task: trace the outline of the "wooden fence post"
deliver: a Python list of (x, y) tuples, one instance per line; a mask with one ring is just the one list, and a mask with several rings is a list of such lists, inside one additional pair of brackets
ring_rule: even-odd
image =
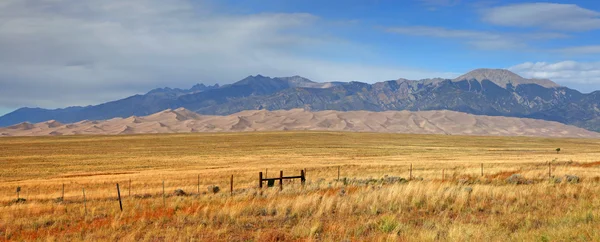
[(280, 182), (280, 190), (283, 190), (283, 171), (280, 171), (280, 180), (279, 178)]
[(262, 189), (263, 185), (263, 173), (261, 172), (259, 172), (259, 189)]
[(61, 200), (64, 201), (65, 188), (65, 184), (63, 182), (62, 187), (62, 193)]
[(481, 163), (481, 176), (484, 176), (484, 170), (483, 163)]
[(128, 190), (128, 197), (131, 197), (131, 179), (129, 179)]
[(232, 196), (233, 194), (233, 177), (235, 176), (231, 175), (230, 186), (230, 190)]
[(306, 179), (305, 176), (305, 171), (303, 170), (301, 170), (301, 183), (303, 187), (305, 184)]
[(551, 172), (551, 162), (548, 162), (548, 175), (550, 179), (552, 177)]
[(442, 169), (442, 181), (445, 181), (445, 169)]
[(337, 180), (339, 183), (340, 177), (340, 166), (338, 166), (338, 173)]
[(412, 176), (413, 166), (411, 162), (409, 172), (409, 180), (412, 180)]
[(198, 175), (197, 182), (197, 187), (198, 193), (200, 196), (200, 175)]
[(118, 196), (119, 204), (121, 212), (123, 211), (122, 202), (120, 192), (119, 184), (117, 183), (116, 185), (118, 193)]
[(84, 208), (84, 216), (87, 216), (87, 206), (86, 201), (85, 190), (83, 187), (82, 192), (83, 192)]
[(163, 195), (162, 193), (163, 197), (163, 206), (166, 207), (166, 203), (165, 190), (165, 184), (164, 179), (162, 185), (163, 191)]

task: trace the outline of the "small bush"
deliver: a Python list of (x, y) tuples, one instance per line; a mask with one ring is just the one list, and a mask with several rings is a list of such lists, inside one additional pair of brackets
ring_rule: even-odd
[(572, 175), (565, 175), (565, 181), (569, 183), (578, 183), (580, 182), (580, 178), (578, 176)]
[(215, 194), (219, 192), (220, 190), (219, 186), (211, 185), (213, 186), (209, 186), (208, 188), (208, 191)]
[(523, 175), (518, 174), (514, 174), (512, 175), (506, 179), (506, 182), (512, 184), (531, 184), (534, 182), (532, 181), (527, 179), (522, 176)]
[(394, 217), (390, 216), (385, 216), (380, 220), (379, 225), (379, 230), (385, 233), (391, 233), (398, 228), (399, 224), (395, 219)]
[(174, 191), (174, 195), (177, 196), (185, 196), (188, 194), (181, 189), (177, 189)]

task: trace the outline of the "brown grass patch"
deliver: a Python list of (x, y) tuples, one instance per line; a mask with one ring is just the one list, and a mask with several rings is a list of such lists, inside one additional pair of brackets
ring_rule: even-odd
[[(513, 137), (466, 137), (456, 136), (313, 132), (267, 132), (256, 133), (144, 135), (99, 137), (89, 136), (0, 139), (0, 182), (0, 240), (19, 241), (41, 240), (96, 241), (175, 241), (188, 240), (211, 241), (499, 241), (581, 240), (599, 241), (600, 209), (596, 205), (600, 198), (600, 179), (591, 167), (599, 167), (600, 141), (583, 139), (548, 139)], [(269, 170), (269, 177), (278, 176), (280, 169), (287, 175), (297, 175), (302, 168), (308, 168), (306, 184), (285, 182), (283, 192), (277, 187), (258, 191), (258, 172)], [(336, 181), (338, 166), (341, 177), (356, 181), (379, 180), (386, 176), (409, 178), (409, 165), (413, 163), (413, 181), (399, 184), (346, 184)], [(553, 175), (559, 178), (569, 173), (581, 177), (581, 183), (547, 183), (547, 163), (553, 161)], [(518, 172), (535, 183), (516, 187), (492, 180), (505, 179)], [(124, 212), (119, 211), (115, 183), (120, 183)], [(14, 205), (16, 186), (22, 187), (20, 196), (28, 201)], [(182, 189), (191, 196), (172, 196), (174, 189)], [(86, 190), (87, 216), (84, 215), (82, 188)], [(234, 175), (234, 194), (229, 195), (229, 178)], [(220, 186), (221, 193), (208, 193), (208, 186)], [(64, 202), (55, 201), (62, 195), (62, 184), (66, 184)], [(556, 155), (556, 146), (569, 151)], [(446, 182), (440, 182), (444, 168)], [(167, 197), (163, 201), (163, 180)], [(482, 162), (485, 176), (480, 175)], [(132, 180), (130, 196), (128, 182)], [(459, 184), (460, 178), (468, 181)]]
[(506, 179), (512, 175), (520, 173), (522, 171), (503, 171), (491, 175), (487, 175), (486, 177), (492, 179), (500, 179), (502, 180)]
[(577, 166), (582, 167), (595, 167), (600, 166), (600, 161), (595, 161), (597, 162), (583, 163), (577, 164)]

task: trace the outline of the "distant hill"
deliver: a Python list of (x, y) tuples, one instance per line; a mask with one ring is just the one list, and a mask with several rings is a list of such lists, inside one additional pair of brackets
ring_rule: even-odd
[(470, 81), (476, 81), (481, 82), (485, 80), (488, 80), (501, 87), (506, 88), (510, 85), (514, 87), (519, 85), (526, 84), (536, 84), (540, 86), (548, 88), (552, 88), (559, 87), (557, 84), (547, 79), (527, 79), (520, 76), (510, 71), (502, 69), (477, 69), (466, 74), (460, 76), (454, 79), (455, 82), (460, 82), (465, 80)]
[(63, 109), (56, 109), (52, 110), (37, 108), (21, 108), (15, 111), (0, 117), (0, 127), (23, 122), (39, 122), (49, 120), (55, 120), (66, 123), (75, 122), (83, 120), (101, 120), (119, 117), (126, 117), (134, 115), (142, 116), (151, 114), (165, 109), (170, 107), (170, 103), (182, 96), (220, 88), (218, 84), (211, 86), (206, 86), (203, 84), (198, 84), (189, 89), (174, 89), (166, 87), (154, 89), (143, 95), (136, 95), (119, 100), (92, 106), (80, 107), (71, 107)]
[(534, 119), (482, 116), (450, 111), (422, 111), (418, 112), (402, 111), (373, 112), (363, 111), (352, 111), (348, 112), (334, 111), (326, 111), (312, 112), (300, 109), (274, 111), (258, 110), (245, 111), (226, 116), (206, 116), (197, 114), (183, 108), (173, 110), (169, 109), (151, 115), (140, 117), (117, 118), (104, 121), (82, 121), (70, 124), (63, 124), (53, 120), (34, 124), (24, 123), (5, 128), (0, 128), (0, 136), (21, 136), (92, 135), (122, 134), (165, 133), (261, 131), (308, 130), (371, 132), (463, 135), (527, 136), (595, 138), (600, 138), (600, 134), (580, 128), (559, 123)]
[(298, 76), (274, 78), (259, 75), (247, 77), (233, 84), (200, 88), (193, 91), (167, 88), (157, 89), (143, 95), (137, 95), (120, 100), (93, 106), (51, 110), (26, 108), (19, 109), (0, 118), (0, 126), (8, 126), (27, 121), (33, 123), (50, 120), (67, 123), (85, 120), (100, 120), (118, 117), (143, 116), (158, 112), (162, 110), (183, 107), (197, 113), (208, 115), (227, 115), (246, 110), (286, 110), (298, 108), (315, 111), (325, 110), (354, 111), (360, 110), (373, 111), (407, 110), (412, 111), (439, 110), (450, 110), (479, 115), (502, 116), (540, 119), (574, 125), (591, 130), (600, 131), (600, 91), (586, 94), (556, 84), (549, 80), (523, 78), (507, 70), (497, 69), (478, 69), (452, 80), (439, 78), (420, 80), (412, 80), (400, 79), (370, 84), (358, 82), (342, 82), (318, 83)]

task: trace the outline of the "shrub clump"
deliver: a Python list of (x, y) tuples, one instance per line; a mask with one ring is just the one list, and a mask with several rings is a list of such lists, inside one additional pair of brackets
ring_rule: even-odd
[(208, 191), (215, 194), (219, 192), (220, 190), (219, 186), (213, 185), (208, 187)]
[(580, 178), (578, 176), (572, 175), (565, 175), (564, 180), (569, 183), (578, 183), (580, 182)]
[(174, 191), (174, 195), (177, 196), (185, 196), (188, 194), (181, 189), (177, 189)]
[(523, 175), (518, 174), (514, 174), (510, 176), (506, 179), (507, 184), (508, 183), (513, 184), (531, 184), (534, 182), (532, 181), (527, 179), (522, 176)]

